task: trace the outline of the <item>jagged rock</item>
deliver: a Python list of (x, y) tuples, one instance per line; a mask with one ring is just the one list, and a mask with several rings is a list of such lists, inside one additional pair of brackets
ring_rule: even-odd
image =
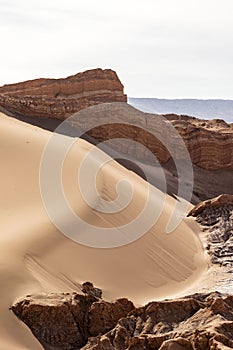
[[(161, 126), (157, 115), (149, 114), (138, 111), (126, 104), (127, 98), (123, 91), (123, 86), (115, 72), (111, 70), (94, 69), (63, 79), (38, 79), (16, 84), (6, 85), (0, 88), (0, 108), (3, 112), (27, 118), (45, 118), (63, 120), (77, 112), (86, 108), (108, 102), (118, 102), (117, 105), (94, 110), (92, 117), (96, 116), (100, 125), (103, 112), (107, 116), (113, 113), (120, 117), (116, 125), (108, 123), (89, 131), (88, 135), (99, 143), (115, 137), (129, 138), (142, 144), (150, 150), (163, 165), (172, 158), (165, 146), (145, 129), (147, 125), (153, 134), (153, 130), (159, 131)], [(189, 152), (193, 164), (204, 169), (233, 169), (233, 124), (229, 124), (219, 119), (208, 121), (186, 116), (170, 114), (165, 116), (177, 130), (183, 139)], [(176, 138), (166, 133), (167, 129), (163, 127), (160, 131), (167, 136), (167, 142), (173, 145), (177, 157), (182, 159), (183, 153), (181, 147), (177, 146)], [(137, 159), (145, 162), (145, 152), (141, 151), (135, 153)], [(83, 117), (87, 126), (90, 124), (90, 110)], [(134, 127), (135, 118), (140, 121), (140, 128)], [(119, 151), (128, 154), (124, 144)], [(133, 124), (127, 126), (124, 122)]]
[(208, 227), (207, 234), (207, 250), (213, 264), (217, 264), (228, 267), (233, 267), (233, 195), (224, 194), (216, 198), (202, 202), (194, 207), (188, 214), (196, 217), (197, 222), (201, 224), (205, 232), (205, 227)]
[(88, 350), (134, 350), (138, 349), (159, 350), (181, 350), (185, 349), (200, 350), (233, 349), (233, 296), (215, 292), (207, 294), (196, 294), (179, 299), (151, 302), (144, 307), (134, 308), (133, 304), (126, 299), (120, 299), (113, 303), (109, 303), (91, 296), (83, 296), (76, 294), (52, 294), (46, 298), (36, 297), (29, 297), (11, 307), (15, 314), (29, 326), (33, 333), (46, 349), (61, 350), (75, 350), (79, 349)]
[(90, 295), (80, 295), (76, 293), (70, 294), (51, 294), (46, 297), (28, 297), (11, 307), (16, 316), (20, 318), (30, 329), (46, 350), (61, 350), (71, 350), (78, 349), (86, 343), (89, 337), (104, 333), (112, 329), (116, 324), (119, 319), (127, 315), (134, 307), (133, 303), (123, 298), (111, 303), (102, 300)]
[(85, 294), (91, 295), (96, 297), (98, 298), (102, 298), (102, 290), (98, 288), (94, 287), (93, 283), (89, 282), (84, 282), (82, 285), (82, 292)]
[(204, 350), (229, 349), (233, 348), (233, 296), (223, 295), (215, 292), (210, 294), (196, 294), (186, 298), (169, 301), (153, 302), (141, 308), (133, 310), (126, 318), (121, 319), (113, 330), (101, 336), (89, 339), (88, 344), (81, 349), (85, 350), (102, 350), (106, 349), (125, 350), (141, 349), (156, 350)]
[(115, 72), (109, 69), (94, 69), (63, 79), (38, 79), (15, 84), (6, 85), (0, 88), (0, 106), (3, 111), (7, 111), (14, 114), (32, 117), (46, 117), (59, 119), (63, 120), (67, 117), (80, 110), (89, 106), (105, 102), (127, 102), (127, 97), (123, 91), (123, 86)]
[[(228, 206), (233, 208), (233, 195), (227, 194), (223, 194), (213, 199), (212, 199), (204, 201), (195, 206), (194, 207), (188, 214), (188, 216), (194, 216), (196, 217), (201, 214), (203, 217), (203, 212), (207, 209), (209, 209), (208, 216), (209, 216), (211, 209), (216, 208), (221, 208), (221, 213), (223, 212), (224, 208), (226, 208)], [(213, 218), (217, 219), (216, 218), (216, 213), (215, 211)], [(212, 224), (213, 224), (212, 220), (211, 223)], [(206, 213), (205, 211), (205, 213), (204, 216)]]

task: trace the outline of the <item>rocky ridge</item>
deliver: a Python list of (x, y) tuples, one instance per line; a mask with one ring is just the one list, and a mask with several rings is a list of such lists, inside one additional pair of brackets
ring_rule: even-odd
[[(123, 91), (123, 86), (116, 73), (111, 70), (94, 69), (63, 79), (39, 79), (0, 87), (0, 111), (26, 122), (53, 131), (63, 123), (69, 121), (68, 117), (75, 114), (75, 122), (69, 125), (69, 131), (61, 129), (61, 132), (75, 137), (75, 128), (80, 129), (85, 125), (87, 130), (82, 136), (90, 142), (97, 144), (110, 139), (110, 149), (112, 139), (119, 138), (124, 140), (113, 147), (117, 154), (117, 159), (121, 164), (146, 179), (140, 165), (145, 165), (149, 174), (149, 182), (163, 191), (164, 186), (158, 175), (161, 164), (166, 177), (167, 193), (172, 196), (177, 195), (180, 181), (175, 162), (184, 160), (183, 169), (187, 168), (185, 163), (187, 159), (174, 132), (163, 123), (160, 116), (141, 112), (126, 103), (127, 97)], [(233, 125), (218, 119), (208, 121), (182, 115), (169, 114), (164, 116), (164, 120), (168, 120), (184, 141), (192, 162), (194, 178), (190, 180), (190, 172), (183, 181), (187, 189), (193, 187), (192, 203), (195, 204), (223, 193), (233, 194), (233, 179), (232, 175), (233, 163)], [(168, 145), (172, 148), (174, 155), (169, 154)], [(116, 117), (117, 123), (111, 123), (112, 116)], [(132, 162), (123, 161), (131, 156)], [(164, 139), (163, 144), (159, 139), (162, 135)], [(154, 155), (159, 160), (156, 165)], [(126, 143), (128, 139), (135, 144)], [(143, 145), (147, 152), (138, 145)], [(98, 126), (93, 128), (93, 122)]]
[[(82, 115), (86, 123), (91, 125), (90, 116), (96, 115), (100, 127), (88, 131), (88, 135), (98, 142), (116, 137), (129, 138), (134, 141), (141, 143), (151, 151), (164, 165), (171, 157), (165, 145), (145, 130), (148, 125), (153, 133), (154, 129), (159, 130), (161, 124), (157, 115), (141, 112), (126, 104), (128, 98), (124, 93), (124, 88), (116, 73), (109, 69), (94, 69), (62, 79), (38, 79), (0, 87), (0, 111), (18, 117), (22, 116), (33, 123), (37, 119), (42, 120), (39, 124), (46, 127), (47, 119), (61, 121), (77, 112), (88, 109), (85, 115), (80, 114), (80, 123), (83, 124)], [(222, 120), (217, 119), (208, 121), (181, 115), (169, 114), (164, 116), (175, 128), (179, 133), (184, 141), (188, 150), (193, 164), (205, 169), (215, 170), (222, 169), (233, 169), (233, 124), (228, 124)], [(103, 112), (107, 116), (115, 113), (119, 118), (117, 125), (109, 124), (101, 126)], [(140, 161), (145, 161), (145, 154), (139, 151), (136, 155)], [(140, 121), (140, 129), (134, 125), (135, 117)], [(168, 142), (176, 144), (175, 136)], [(97, 106), (103, 103), (111, 104), (108, 106)], [(86, 107), (96, 106), (92, 110)], [(127, 153), (123, 146), (121, 151)], [(177, 154), (182, 150), (178, 149)]]
[[(81, 128), (84, 123), (88, 131), (88, 135), (98, 142), (109, 140), (116, 138), (129, 139), (143, 145), (155, 155), (162, 164), (167, 163), (172, 157), (168, 150), (168, 146), (172, 149), (174, 153), (173, 157), (181, 160), (186, 157), (182, 146), (175, 131), (178, 131), (186, 146), (193, 164), (205, 169), (211, 170), (224, 169), (233, 169), (233, 125), (220, 120), (216, 120), (206, 121), (191, 117), (186, 116), (168, 115), (161, 117), (157, 115), (142, 112), (125, 103), (110, 103), (88, 108), (77, 113), (75, 120), (71, 122), (73, 127)], [(145, 151), (136, 145), (133, 146), (134, 152), (131, 152), (132, 146), (120, 143), (117, 150), (123, 154), (132, 154), (132, 156), (140, 161), (150, 163), (155, 160), (149, 155), (145, 155)], [(117, 122), (113, 123), (107, 122), (112, 120), (114, 116), (117, 116)], [(95, 123), (100, 126), (94, 128), (91, 126)]]
[(34, 335), (40, 342), (46, 350), (75, 350), (79, 349), (86, 344), (88, 338), (102, 334), (112, 329), (117, 323), (120, 318), (125, 317), (128, 313), (134, 309), (133, 303), (124, 298), (116, 300), (115, 302), (110, 303), (90, 295), (81, 295), (76, 293), (70, 294), (68, 293), (64, 294), (50, 294), (46, 296), (27, 297), (23, 300), (15, 304), (12, 309), (16, 316), (20, 318), (31, 330)]
[(126, 299), (121, 299), (111, 303), (88, 296), (76, 294), (54, 295), (52, 294), (45, 298), (37, 297), (28, 297), (12, 306), (13, 312), (23, 321), (24, 321), (46, 350), (115, 350), (137, 349), (160, 350), (180, 350), (184, 349), (195, 350), (208, 350), (233, 349), (233, 295), (223, 295), (217, 292), (207, 294), (196, 294), (183, 298), (178, 299), (152, 302), (143, 307), (135, 308), (131, 302)]
[(233, 169), (233, 124), (229, 124), (222, 120), (217, 119), (209, 120), (202, 120), (194, 117), (171, 115), (167, 115), (166, 118), (168, 118), (179, 133), (184, 141), (191, 157), (192, 163), (206, 169), (216, 170), (217, 169)]
[[(73, 121), (68, 120), (72, 127), (82, 128), (83, 124), (88, 131), (87, 133), (97, 144), (107, 140), (110, 148), (117, 152), (117, 159), (127, 159), (131, 158), (133, 162), (138, 162), (138, 166), (145, 165), (149, 174), (149, 182), (161, 189), (156, 170), (162, 166), (166, 176), (169, 195), (177, 194), (178, 185), (180, 180), (184, 181), (187, 188), (194, 185), (192, 203), (196, 203), (225, 193), (233, 194), (233, 179), (232, 175), (233, 163), (233, 125), (217, 120), (206, 121), (191, 117), (174, 115), (160, 116), (142, 112), (125, 103), (111, 103), (91, 107), (80, 111)], [(190, 173), (185, 174), (185, 179), (179, 179), (175, 162), (178, 161), (184, 172), (187, 167), (187, 156), (182, 145), (181, 140), (185, 143), (193, 168), (194, 179), (190, 182)], [(122, 162), (123, 165), (136, 172), (138, 171), (126, 162)], [(111, 142), (118, 138), (122, 140), (118, 144)], [(108, 122), (117, 116), (117, 121), (113, 123)], [(103, 151), (112, 155), (108, 148)], [(168, 151), (169, 147), (173, 152), (172, 156)], [(155, 155), (160, 164), (155, 163)], [(93, 124), (99, 126), (93, 128)]]
[[(233, 195), (222, 195), (216, 198), (200, 203), (191, 210), (189, 215), (194, 217), (202, 225), (206, 241), (205, 248), (209, 254), (211, 263), (210, 270), (217, 279), (213, 280), (215, 291), (219, 286), (221, 291), (216, 292), (206, 284), (200, 288), (206, 290), (189, 296), (171, 300), (153, 301), (142, 307), (135, 308), (132, 302), (124, 298), (111, 302), (107, 302), (95, 295), (102, 297), (102, 291), (90, 282), (83, 283), (82, 288), (85, 295), (75, 293), (57, 294), (50, 294), (46, 296), (28, 296), (24, 299), (15, 303), (11, 308), (15, 315), (27, 325), (46, 350), (135, 350), (139, 349), (158, 350), (222, 350), (233, 349), (233, 311), (232, 278), (228, 279), (233, 273)], [(227, 283), (229, 293), (223, 292), (224, 288)], [(220, 267), (221, 271), (216, 273), (214, 266)], [(224, 273), (229, 277), (223, 280)], [(200, 291), (198, 285), (196, 290)], [(206, 283), (205, 279), (202, 283)]]
[(218, 264), (233, 269), (233, 195), (224, 194), (216, 198), (209, 200), (203, 202), (196, 206), (190, 211), (189, 215), (196, 217), (197, 222), (201, 224), (206, 235), (206, 248), (210, 256), (212, 264)]

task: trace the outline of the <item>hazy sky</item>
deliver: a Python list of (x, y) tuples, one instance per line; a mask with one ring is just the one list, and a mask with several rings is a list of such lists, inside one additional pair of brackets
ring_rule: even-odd
[(0, 74), (0, 85), (40, 77), (64, 77), (88, 69), (98, 67), (115, 69), (125, 86), (125, 91), (129, 96), (140, 97), (153, 97), (176, 98), (188, 97), (201, 98), (233, 98), (233, 0), (146, 0), (142, 1), (132, 0), (36, 0), (0, 0), (1, 55)]

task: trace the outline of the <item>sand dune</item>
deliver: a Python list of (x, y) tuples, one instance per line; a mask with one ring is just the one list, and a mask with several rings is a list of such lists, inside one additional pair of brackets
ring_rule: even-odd
[[(81, 282), (89, 280), (103, 289), (103, 295), (108, 301), (125, 295), (138, 305), (152, 300), (179, 295), (192, 288), (207, 268), (206, 260), (197, 233), (199, 229), (192, 218), (182, 220), (179, 226), (170, 234), (166, 234), (166, 225), (177, 200), (167, 196), (158, 219), (146, 233), (136, 240), (125, 245), (113, 248), (103, 248), (89, 247), (70, 239), (62, 233), (50, 219), (43, 204), (39, 183), (40, 164), (44, 149), (51, 136), (49, 132), (0, 114), (0, 159), (1, 163), (0, 184), (1, 231), (0, 276), (0, 350), (27, 349), (43, 349), (23, 323), (20, 323), (8, 309), (16, 300), (28, 294), (54, 292), (79, 291)], [(64, 192), (70, 207), (86, 224), (86, 231), (81, 233), (83, 225), (77, 233), (77, 240), (89, 235), (88, 228), (111, 228), (125, 225), (136, 218), (143, 209), (147, 200), (147, 183), (139, 177), (112, 160), (101, 151), (83, 140), (78, 140), (72, 147), (64, 162), (62, 177)], [(86, 186), (91, 188), (92, 173), (95, 169), (94, 165), (102, 161), (107, 162), (99, 172), (96, 180), (98, 193), (90, 191), (90, 204), (85, 203), (77, 183), (77, 173), (84, 159), (91, 152), (86, 161)], [(130, 192), (126, 183), (120, 187), (120, 201), (116, 207), (128, 204), (118, 213), (104, 213), (108, 205), (102, 203), (99, 196), (110, 202), (117, 198), (116, 185), (122, 178), (130, 182), (133, 193), (130, 203), (127, 203), (127, 197)], [(142, 225), (149, 221), (155, 209), (159, 212), (163, 197), (162, 192), (150, 186), (151, 196), (150, 206), (145, 213)], [(54, 204), (61, 224), (69, 225), (69, 220), (63, 211), (54, 191)], [(124, 230), (120, 228), (115, 232), (124, 238)], [(66, 137), (60, 135), (62, 144)], [(54, 152), (54, 160), (57, 154), (56, 148)]]

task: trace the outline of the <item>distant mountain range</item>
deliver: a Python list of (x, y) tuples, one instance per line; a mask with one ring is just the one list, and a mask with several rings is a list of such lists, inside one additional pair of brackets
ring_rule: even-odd
[(204, 119), (223, 119), (228, 122), (233, 123), (233, 100), (209, 99), (211, 100), (189, 99), (169, 99), (147, 98), (136, 98), (128, 97), (128, 103), (140, 110), (144, 112), (154, 113), (159, 114), (168, 114), (170, 113), (187, 115), (196, 117)]

